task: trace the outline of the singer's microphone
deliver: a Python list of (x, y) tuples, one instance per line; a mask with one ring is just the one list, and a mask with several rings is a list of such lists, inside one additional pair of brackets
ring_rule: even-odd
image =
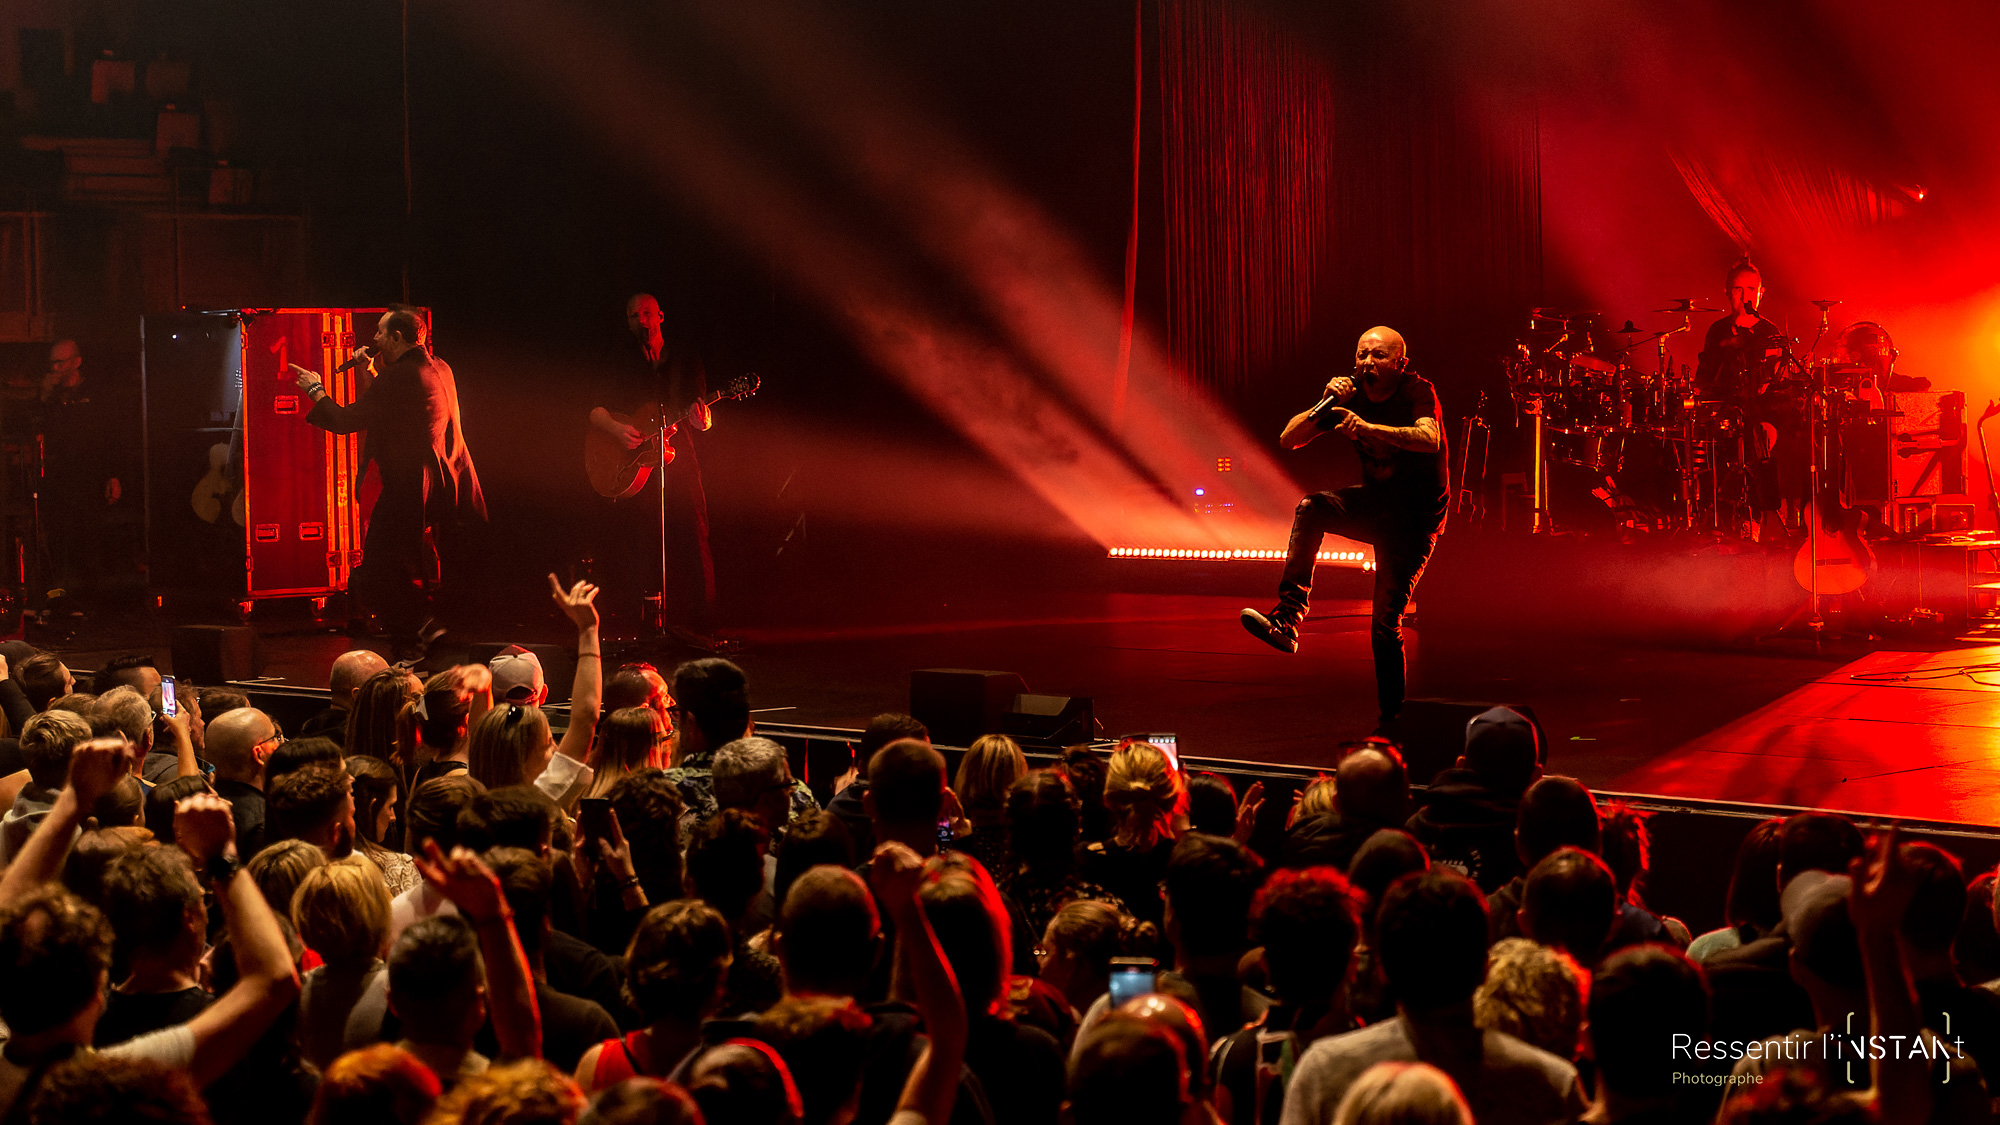
[[(1316, 418), (1321, 417), (1335, 402), (1336, 395), (1329, 394), (1308, 411), (1308, 416)], [(1357, 365), (1350, 377), (1358, 389), (1361, 382), (1361, 368)]]
[(366, 364), (372, 357), (370, 349), (365, 346), (357, 349), (349, 359), (334, 369), (334, 373), (341, 373)]

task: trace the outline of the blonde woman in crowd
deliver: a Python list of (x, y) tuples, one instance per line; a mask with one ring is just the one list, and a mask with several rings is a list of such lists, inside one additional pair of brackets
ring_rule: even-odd
[(639, 770), (649, 768), (666, 768), (668, 761), (667, 734), (658, 714), (647, 706), (630, 706), (611, 712), (598, 727), (595, 755), (595, 774), (587, 792), (588, 797), (604, 797), (619, 780)]
[(1589, 975), (1566, 954), (1523, 938), (1507, 938), (1493, 945), (1488, 954), (1488, 974), (1474, 997), (1475, 1022), (1480, 1028), (1502, 1031), (1571, 1062), (1578, 1060)]
[(1025, 757), (1019, 745), (1005, 735), (991, 734), (977, 738), (961, 761), (956, 777), (955, 794), (971, 831), (960, 836), (953, 847), (979, 860), (997, 881), (1011, 869), (1007, 808), (1008, 792), (1015, 781), (1029, 772)]
[(302, 942), (324, 962), (304, 976), (299, 1002), (298, 1030), (303, 1055), (322, 1070), (341, 1055), (350, 1014), (370, 991), (378, 986), (389, 944), (391, 902), (379, 869), (363, 855), (358, 853), (308, 871), (290, 903), (290, 916)]
[(1104, 803), (1111, 817), (1111, 838), (1085, 849), (1085, 875), (1117, 895), (1137, 918), (1160, 926), (1165, 908), (1158, 888), (1178, 835), (1186, 828), (1185, 779), (1163, 751), (1151, 743), (1136, 741), (1124, 745), (1112, 755), (1106, 777)]
[(1408, 1062), (1383, 1062), (1370, 1067), (1350, 1088), (1336, 1110), (1333, 1125), (1473, 1125), (1473, 1116), (1456, 1083), (1444, 1072), (1428, 1064)]

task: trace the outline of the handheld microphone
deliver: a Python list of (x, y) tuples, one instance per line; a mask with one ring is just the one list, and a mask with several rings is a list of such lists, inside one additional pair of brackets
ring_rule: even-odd
[(361, 366), (369, 362), (372, 357), (371, 349), (365, 346), (357, 349), (349, 359), (334, 369), (334, 373), (341, 373)]
[[(1327, 410), (1335, 404), (1336, 396), (1329, 394), (1308, 411), (1308, 416), (1316, 418), (1323, 417)], [(1358, 388), (1362, 381), (1362, 375), (1361, 368), (1357, 365), (1349, 377)]]

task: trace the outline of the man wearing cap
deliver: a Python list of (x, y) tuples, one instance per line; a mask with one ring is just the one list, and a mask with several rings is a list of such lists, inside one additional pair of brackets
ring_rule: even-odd
[(493, 693), (496, 700), (522, 705), (539, 705), (548, 697), (544, 671), (538, 656), (533, 652), (519, 645), (511, 645), (497, 653), (488, 665), (492, 675)]
[(1408, 819), (1407, 827), (1436, 862), (1459, 870), (1489, 895), (1524, 871), (1515, 844), (1515, 830), (1522, 794), (1541, 776), (1543, 764), (1539, 732), (1532, 721), (1508, 707), (1494, 707), (1471, 719), (1466, 729), (1465, 750), (1452, 768), (1439, 772), (1431, 782), (1427, 804)]

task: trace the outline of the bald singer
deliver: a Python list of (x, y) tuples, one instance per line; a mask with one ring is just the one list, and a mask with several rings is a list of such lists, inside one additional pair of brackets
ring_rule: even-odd
[(1239, 616), (1243, 626), (1254, 636), (1284, 653), (1296, 653), (1300, 624), (1306, 618), (1315, 563), (1324, 535), (1331, 533), (1374, 546), (1376, 562), (1370, 635), (1376, 671), (1381, 724), (1394, 722), (1404, 703), (1407, 683), (1400, 621), (1444, 523), (1449, 494), (1446, 446), (1435, 387), (1410, 367), (1406, 341), (1392, 328), (1375, 327), (1359, 338), (1353, 375), (1335, 377), (1326, 385), (1322, 402), (1290, 419), (1278, 440), (1284, 449), (1299, 449), (1329, 430), (1352, 440), (1361, 461), (1363, 484), (1305, 496), (1296, 508), (1277, 606), (1267, 614), (1246, 607)]

